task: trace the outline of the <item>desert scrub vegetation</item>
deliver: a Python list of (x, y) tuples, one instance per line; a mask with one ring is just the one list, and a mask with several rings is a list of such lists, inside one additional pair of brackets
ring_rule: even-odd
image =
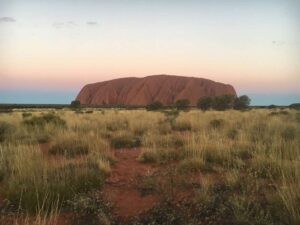
[[(114, 150), (137, 147), (141, 151), (137, 161), (164, 169), (172, 164), (172, 173), (160, 173), (157, 179), (151, 177), (145, 182), (146, 192), (158, 192), (163, 199), (171, 199), (167, 195), (172, 194), (173, 201), (166, 201), (154, 207), (129, 223), (137, 224), (223, 224), (244, 225), (253, 224), (296, 225), (300, 223), (300, 133), (299, 112), (293, 109), (253, 109), (245, 111), (230, 110), (226, 111), (198, 110), (180, 111), (166, 108), (153, 111), (139, 110), (104, 109), (81, 109), (82, 112), (93, 111), (93, 113), (76, 113), (67, 109), (52, 111), (47, 109), (39, 110), (30, 110), (31, 115), (23, 116), (24, 110), (0, 114), (0, 197), (6, 199), (5, 209), (11, 212), (18, 210), (39, 213), (42, 204), (46, 209), (67, 208), (76, 211), (77, 221), (84, 221), (89, 215), (95, 223), (117, 224), (111, 216), (102, 199), (94, 197), (92, 193), (99, 191), (105, 179), (111, 172), (111, 167), (115, 163)], [(191, 192), (193, 197), (175, 202), (179, 186), (182, 191)]]

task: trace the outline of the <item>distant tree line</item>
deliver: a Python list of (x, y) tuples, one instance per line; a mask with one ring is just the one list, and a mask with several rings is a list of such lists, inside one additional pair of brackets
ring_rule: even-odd
[(219, 110), (220, 111), (230, 109), (243, 110), (248, 108), (250, 104), (251, 100), (247, 95), (243, 95), (238, 97), (231, 95), (224, 95), (220, 96), (212, 96), (214, 97), (209, 96), (205, 96), (200, 98), (197, 103), (197, 107), (202, 110), (205, 111), (209, 109)]
[[(250, 104), (251, 100), (250, 99), (247, 95), (243, 95), (239, 97), (238, 97), (231, 95), (224, 95), (220, 96), (205, 96), (200, 98), (197, 102), (197, 108), (198, 108), (204, 111), (211, 109), (217, 110), (221, 111), (222, 110), (232, 109), (243, 110), (248, 108)], [(188, 99), (178, 99), (173, 106), (174, 107), (179, 110), (185, 110), (189, 107), (190, 103)], [(146, 108), (149, 110), (158, 110), (164, 108), (164, 106), (161, 102), (157, 101), (154, 102), (149, 104)]]
[[(204, 96), (198, 99), (197, 104), (197, 108), (198, 108), (204, 111), (211, 109), (221, 111), (229, 109), (244, 110), (249, 108), (251, 100), (247, 95), (243, 95), (238, 97), (233, 95), (222, 95), (220, 96)], [(186, 110), (190, 107), (190, 103), (188, 99), (179, 99), (172, 105), (164, 105), (160, 101), (155, 101), (147, 105), (146, 108), (147, 110), (152, 111), (164, 109), (169, 108), (175, 108), (179, 110)], [(124, 105), (111, 105), (108, 104), (104, 105), (95, 106), (93, 107), (106, 108), (119, 108), (132, 109), (143, 108), (142, 106)], [(300, 110), (300, 103), (295, 103), (288, 106), (278, 106), (274, 105), (264, 106), (255, 106), (258, 108), (266, 108), (270, 109), (281, 108), (289, 107), (291, 109)], [(81, 105), (80, 100), (75, 100), (71, 102), (70, 107), (74, 109), (78, 109), (82, 107), (89, 107), (86, 105)], [(1, 109), (1, 103), (0, 106)]]

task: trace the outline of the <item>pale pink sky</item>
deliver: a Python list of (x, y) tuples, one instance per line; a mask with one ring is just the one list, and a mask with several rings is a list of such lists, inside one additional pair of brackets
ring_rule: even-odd
[(122, 77), (131, 76), (139, 77), (156, 74), (170, 74), (202, 77), (234, 85), (239, 93), (280, 93), (300, 93), (300, 46), (299, 1), (294, 0), (256, 1), (239, 1), (233, 0), (223, 1), (211, 0), (163, 1), (127, 0), (98, 1), (92, 0), (81, 1), (67, 0), (56, 1), (14, 0), (0, 0), (0, 90), (18, 89), (27, 90), (47, 89), (52, 90), (71, 90), (78, 91), (84, 84)]

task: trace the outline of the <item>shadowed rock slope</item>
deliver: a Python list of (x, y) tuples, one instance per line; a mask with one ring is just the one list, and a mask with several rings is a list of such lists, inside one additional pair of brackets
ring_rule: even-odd
[(199, 98), (203, 96), (215, 96), (227, 94), (236, 95), (235, 89), (230, 84), (225, 84), (202, 78), (168, 75), (153, 75), (142, 78), (130, 77), (117, 79), (85, 85), (79, 93), (76, 100), (80, 100), (81, 104), (92, 105), (102, 105), (106, 104), (111, 105), (121, 104), (126, 105), (139, 105), (143, 106), (158, 100), (165, 105), (171, 105), (179, 99), (188, 99), (191, 106), (195, 106)]

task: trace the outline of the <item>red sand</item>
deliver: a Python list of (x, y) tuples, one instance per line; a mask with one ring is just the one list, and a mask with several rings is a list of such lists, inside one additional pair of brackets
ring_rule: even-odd
[(125, 218), (138, 215), (148, 209), (152, 208), (155, 204), (159, 203), (160, 199), (157, 194), (145, 195), (142, 196), (138, 189), (139, 181), (139, 177), (155, 172), (158, 169), (152, 165), (139, 163), (137, 160), (141, 150), (136, 148), (137, 149), (130, 149), (114, 150), (114, 154), (117, 160), (116, 165), (112, 166), (111, 176), (107, 179), (105, 184), (101, 192), (106, 200), (110, 201), (113, 205), (113, 213), (117, 215), (118, 217)]

